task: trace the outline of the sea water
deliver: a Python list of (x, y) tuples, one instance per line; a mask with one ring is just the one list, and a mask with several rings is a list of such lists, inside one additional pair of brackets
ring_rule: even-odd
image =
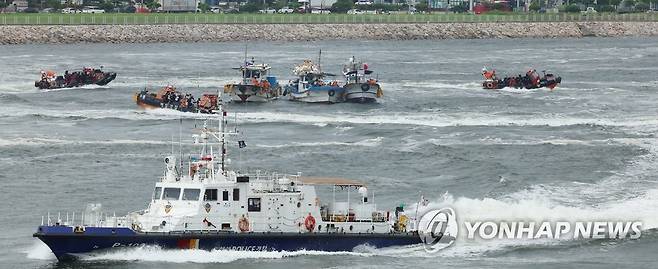
[[(239, 80), (239, 73), (232, 69), (243, 63), (245, 43), (24, 45), (0, 47), (0, 198), (0, 268), (295, 268), (389, 268), (393, 267), (526, 268), (594, 267), (599, 268), (647, 268), (656, 266), (658, 214), (658, 115), (658, 38), (585, 38), (581, 39), (538, 39), (395, 41), (264, 42), (248, 44), (248, 57), (271, 65), (281, 84), (293, 79), (291, 68), (305, 59), (316, 60), (322, 48), (322, 69), (340, 75), (341, 65), (353, 56), (367, 63), (379, 78), (385, 94), (378, 104), (313, 105), (279, 100), (262, 104), (229, 104), (230, 124), (238, 126), (248, 147), (241, 149), (231, 143), (231, 167), (357, 179), (366, 182), (380, 208), (391, 209), (401, 204), (413, 209), (422, 194), (432, 205), (453, 207), (460, 220), (501, 221), (643, 221), (643, 234), (639, 240), (517, 239), (467, 240), (461, 232), (454, 245), (434, 254), (427, 254), (420, 245), (379, 250), (364, 246), (346, 254), (311, 251), (281, 252), (246, 252), (226, 250), (164, 250), (154, 246), (114, 250), (84, 255), (77, 263), (57, 263), (47, 246), (31, 236), (47, 212), (83, 211), (87, 203), (102, 203), (105, 212), (120, 214), (146, 208), (156, 179), (163, 173), (163, 157), (178, 150), (179, 128), (183, 128), (182, 142), (191, 142), (188, 130), (201, 125), (192, 115), (168, 110), (140, 110), (131, 99), (134, 93), (146, 88), (154, 91), (168, 83), (197, 96), (223, 89), (223, 84)], [(41, 69), (66, 70), (100, 66), (119, 75), (109, 85), (42, 91), (32, 87)], [(549, 70), (562, 77), (563, 83), (554, 90), (481, 90), (481, 67), (495, 68), (499, 75), (525, 73), (528, 69)]]

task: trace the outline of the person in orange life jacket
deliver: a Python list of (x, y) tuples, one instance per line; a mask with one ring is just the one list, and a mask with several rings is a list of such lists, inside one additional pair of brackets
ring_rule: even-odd
[(538, 86), (540, 81), (540, 78), (537, 72), (534, 69), (529, 71), (531, 79), (531, 84), (532, 82), (533, 86)]
[(495, 70), (489, 71), (485, 68), (483, 68), (482, 73), (486, 80), (492, 80), (496, 78)]

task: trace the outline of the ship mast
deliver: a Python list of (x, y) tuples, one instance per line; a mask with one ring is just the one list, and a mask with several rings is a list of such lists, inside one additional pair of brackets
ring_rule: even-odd
[(219, 124), (219, 128), (221, 135), (221, 166), (222, 174), (226, 173), (225, 172), (225, 162), (227, 150), (226, 151), (225, 134), (225, 128), (227, 124), (227, 122), (226, 118), (227, 114), (225, 110), (224, 109), (223, 99), (218, 93), (218, 104), (221, 115), (221, 118)]
[(322, 76), (321, 61), (321, 54), (322, 52), (320, 48), (318, 58), (318, 67), (320, 75)]

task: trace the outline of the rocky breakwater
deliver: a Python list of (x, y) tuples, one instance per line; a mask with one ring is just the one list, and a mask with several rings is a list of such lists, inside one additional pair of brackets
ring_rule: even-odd
[(143, 43), (184, 42), (218, 42), (256, 40), (279, 41), (344, 40), (349, 39), (378, 40), (456, 39), (505, 38), (546, 38), (596, 36), (658, 36), (658, 22), (543, 22), (539, 23), (425, 23), (403, 24), (269, 24), (265, 25), (249, 24), (197, 24), (175, 25), (88, 25), (68, 26), (52, 25), (48, 26), (38, 25), (0, 26), (0, 44), (62, 43)]

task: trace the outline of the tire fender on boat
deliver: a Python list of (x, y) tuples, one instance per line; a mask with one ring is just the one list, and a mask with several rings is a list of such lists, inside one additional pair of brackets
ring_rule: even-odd
[(366, 83), (363, 83), (361, 86), (362, 91), (364, 91), (364, 92), (369, 90), (370, 89), (370, 85)]
[(494, 87), (493, 82), (489, 81), (485, 83), (485, 87), (488, 89), (493, 89)]
[(329, 96), (333, 97), (335, 94), (335, 90), (329, 90), (328, 93)]

